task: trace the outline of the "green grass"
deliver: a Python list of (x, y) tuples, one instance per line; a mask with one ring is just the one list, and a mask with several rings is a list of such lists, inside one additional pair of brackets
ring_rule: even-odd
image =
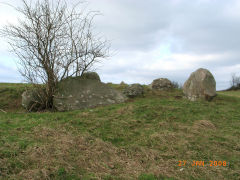
[[(202, 101), (192, 102), (182, 98), (182, 92), (178, 90), (167, 92), (152, 92), (146, 89), (146, 97), (138, 98), (125, 103), (85, 110), (66, 112), (25, 113), (20, 111), (17, 107), (5, 113), (0, 112), (0, 179), (121, 179), (218, 179), (240, 179), (240, 139), (240, 98), (220, 94), (210, 102)], [(220, 166), (209, 166), (210, 161), (227, 161), (226, 167)], [(21, 88), (21, 84), (12, 86), (8, 84), (5, 89), (15, 89), (11, 93), (21, 95), (17, 93)], [(206, 162), (204, 167), (191, 167), (193, 160)], [(178, 166), (180, 161), (186, 160), (186, 166)], [(4, 85), (0, 84), (0, 88), (4, 90)], [(10, 102), (12, 96), (8, 93)], [(121, 89), (115, 84), (116, 89)]]
[(232, 90), (234, 91), (223, 91), (217, 92), (222, 95), (226, 95), (230, 96), (239, 97), (240, 99), (240, 90), (235, 90), (237, 91)]

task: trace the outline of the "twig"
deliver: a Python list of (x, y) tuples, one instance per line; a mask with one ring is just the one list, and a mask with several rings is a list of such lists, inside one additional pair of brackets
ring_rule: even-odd
[(6, 113), (7, 113), (7, 112), (1, 109), (0, 110), (1, 112)]

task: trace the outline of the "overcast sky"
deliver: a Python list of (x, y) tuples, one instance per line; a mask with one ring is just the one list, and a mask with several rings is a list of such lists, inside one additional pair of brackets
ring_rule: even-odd
[[(110, 82), (119, 83), (123, 81), (130, 84), (135, 83), (150, 84), (153, 79), (164, 77), (182, 84), (186, 81), (190, 73), (201, 67), (209, 69), (215, 77), (218, 90), (228, 88), (231, 74), (235, 73), (240, 76), (240, 0), (134, 0), (88, 0), (88, 10), (99, 10), (103, 15), (96, 18), (94, 23), (96, 31), (99, 32), (112, 42), (111, 48), (114, 52), (114, 55), (99, 65), (97, 70), (103, 82)], [(18, 74), (15, 62), (16, 58), (8, 52), (7, 44), (2, 38), (0, 41), (0, 82), (21, 82), (23, 78)], [(7, 22), (16, 22), (18, 16), (13, 9), (0, 3), (0, 28)], [(7, 2), (17, 5), (20, 1), (8, 0)], [(0, 0), (0, 2), (7, 1)]]

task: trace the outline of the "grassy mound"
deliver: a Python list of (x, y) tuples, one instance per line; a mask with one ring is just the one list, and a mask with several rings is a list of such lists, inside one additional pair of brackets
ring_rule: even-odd
[(27, 84), (23, 84), (11, 83), (0, 83), (0, 109), (4, 110), (5, 111), (10, 111), (23, 110), (21, 107), (21, 95), (25, 90), (27, 88), (31, 85)]
[[(240, 98), (220, 94), (210, 102), (202, 101), (190, 102), (182, 97), (182, 92), (177, 90), (166, 92), (153, 92), (146, 89), (146, 94), (144, 98), (137, 98), (125, 103), (85, 110), (69, 112), (19, 113), (12, 112), (16, 107), (6, 113), (0, 113), (0, 179), (119, 179), (139, 179), (144, 180), (153, 179), (240, 179), (240, 143), (239, 139), (240, 135)], [(194, 161), (204, 161), (204, 165), (191, 166)], [(11, 98), (5, 98), (5, 104), (11, 103)], [(21, 85), (16, 85), (15, 90), (21, 89)], [(116, 85), (112, 85), (118, 89), (123, 88)], [(220, 162), (227, 162), (223, 167)], [(3, 99), (3, 90), (0, 97)]]

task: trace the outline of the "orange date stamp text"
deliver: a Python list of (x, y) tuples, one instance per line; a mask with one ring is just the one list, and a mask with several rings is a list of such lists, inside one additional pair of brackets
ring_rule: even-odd
[(227, 166), (227, 162), (225, 161), (198, 161), (192, 160), (194, 161), (189, 162), (185, 160), (182, 160), (178, 161), (178, 166), (182, 167), (190, 164), (190, 166), (195, 167), (202, 167), (207, 166), (214, 167), (225, 166), (225, 167)]

